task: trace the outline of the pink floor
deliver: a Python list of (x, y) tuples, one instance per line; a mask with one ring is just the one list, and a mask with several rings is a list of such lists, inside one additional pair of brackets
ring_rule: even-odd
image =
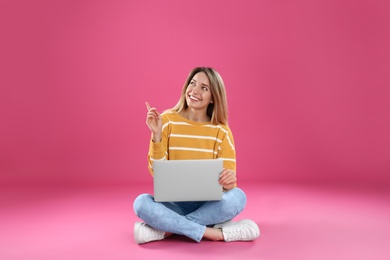
[(6, 260), (33, 259), (116, 259), (187, 259), (351, 259), (390, 259), (390, 192), (379, 189), (353, 189), (273, 184), (275, 185), (260, 185), (241, 183), (249, 198), (247, 208), (236, 219), (251, 218), (259, 224), (261, 231), (260, 238), (253, 242), (235, 242), (229, 243), (205, 241), (196, 243), (182, 237), (174, 236), (165, 240), (142, 245), (135, 244), (132, 232), (134, 222), (139, 220), (132, 211), (132, 201), (140, 192), (151, 192), (151, 185), (104, 187), (34, 187), (2, 188), (0, 200), (0, 259)]

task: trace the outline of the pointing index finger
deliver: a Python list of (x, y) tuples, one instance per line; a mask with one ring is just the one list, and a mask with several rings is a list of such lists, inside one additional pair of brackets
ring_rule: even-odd
[(151, 108), (151, 107), (148, 102), (145, 102), (145, 104), (148, 110), (152, 109)]

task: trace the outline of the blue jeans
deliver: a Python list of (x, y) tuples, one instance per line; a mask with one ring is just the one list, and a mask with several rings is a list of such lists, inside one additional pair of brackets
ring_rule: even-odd
[(149, 194), (140, 194), (135, 200), (133, 206), (136, 215), (152, 227), (162, 231), (186, 236), (200, 243), (207, 226), (222, 223), (231, 220), (243, 210), (246, 204), (246, 195), (242, 190), (237, 187), (223, 193), (222, 200), (218, 201), (194, 202), (155, 202), (153, 196)]

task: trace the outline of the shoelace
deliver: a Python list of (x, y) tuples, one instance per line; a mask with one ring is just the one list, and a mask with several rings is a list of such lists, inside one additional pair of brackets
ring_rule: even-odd
[(242, 229), (238, 228), (230, 230), (227, 232), (226, 232), (230, 240), (241, 240), (243, 238), (243, 234)]
[(155, 229), (144, 223), (143, 225), (145, 229), (146, 228), (147, 228), (149, 232), (147, 233), (148, 235), (148, 239), (156, 239), (161, 238), (161, 232)]

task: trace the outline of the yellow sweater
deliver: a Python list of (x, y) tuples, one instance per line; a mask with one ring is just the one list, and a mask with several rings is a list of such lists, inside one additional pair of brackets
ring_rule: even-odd
[(233, 136), (230, 128), (226, 125), (214, 125), (208, 122), (204, 123), (200, 123), (188, 120), (175, 112), (167, 112), (162, 114), (162, 141), (157, 143), (150, 141), (148, 157), (148, 168), (153, 176), (153, 160), (174, 160), (197, 159), (223, 159), (224, 163), (224, 168), (230, 169), (236, 171), (236, 156)]

